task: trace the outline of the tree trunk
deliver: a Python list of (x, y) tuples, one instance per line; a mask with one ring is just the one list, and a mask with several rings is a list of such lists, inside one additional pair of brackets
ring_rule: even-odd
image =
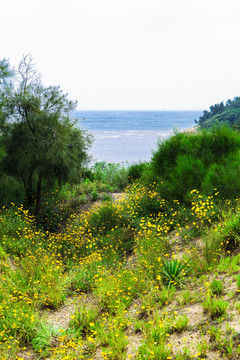
[(30, 175), (27, 179), (27, 181), (24, 177), (23, 173), (21, 173), (21, 175), (25, 190), (25, 200), (28, 205), (33, 205), (34, 201), (34, 198), (32, 188), (32, 175)]
[(42, 193), (41, 195), (42, 187), (42, 180), (41, 171), (39, 171), (38, 174), (38, 180), (37, 189), (36, 204), (35, 215), (36, 217), (40, 214), (41, 210), (41, 199)]

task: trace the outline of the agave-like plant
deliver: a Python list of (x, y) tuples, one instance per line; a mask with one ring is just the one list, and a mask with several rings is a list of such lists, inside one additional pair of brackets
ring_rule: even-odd
[(164, 283), (170, 288), (171, 284), (177, 287), (183, 284), (183, 269), (185, 274), (190, 269), (186, 270), (185, 269), (185, 264), (177, 259), (172, 259), (174, 260), (167, 260), (163, 262), (161, 272), (161, 277)]

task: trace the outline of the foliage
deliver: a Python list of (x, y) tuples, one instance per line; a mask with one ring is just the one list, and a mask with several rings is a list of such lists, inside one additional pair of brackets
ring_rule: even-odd
[(123, 190), (128, 184), (128, 169), (120, 163), (116, 164), (112, 163), (107, 163), (103, 161), (104, 162), (97, 162), (93, 165), (91, 169), (90, 168), (92, 175), (92, 179), (108, 185), (110, 190), (112, 187), (112, 191), (116, 191)]
[[(223, 321), (229, 304), (216, 297), (229, 285), (229, 275), (240, 271), (240, 256), (229, 257), (232, 247), (218, 247), (223, 235), (229, 236), (231, 231), (238, 229), (239, 201), (225, 201), (216, 206), (216, 197), (204, 196), (196, 189), (190, 192), (188, 200), (191, 205), (189, 209), (178, 201), (172, 202), (172, 206), (159, 195), (154, 184), (148, 188), (138, 181), (126, 189), (126, 194), (114, 202), (92, 204), (88, 211), (72, 213), (67, 223), (62, 215), (59, 219), (58, 231), (50, 233), (40, 229), (34, 220), (23, 207), (13, 205), (8, 209), (2, 208), (0, 217), (0, 357), (21, 358), (20, 347), (32, 346), (37, 357), (56, 359), (73, 358), (91, 359), (101, 355), (103, 359), (123, 359), (140, 358), (159, 359), (196, 357), (201, 355), (207, 357), (212, 344), (224, 354), (235, 354), (237, 347), (236, 340), (226, 327), (226, 339), (206, 346), (205, 333), (213, 339), (212, 321)], [(96, 183), (86, 179), (77, 185), (67, 185), (46, 195), (44, 202), (52, 208), (54, 203), (64, 213), (65, 205), (85, 192), (87, 197)], [(180, 356), (171, 344), (175, 332), (180, 332), (179, 341), (200, 330), (203, 338), (197, 354), (185, 349)], [(189, 325), (188, 311), (193, 306), (199, 307), (198, 302), (209, 315), (208, 321), (199, 321), (197, 326)], [(200, 260), (201, 264), (206, 263), (209, 256), (200, 239), (203, 233), (208, 237), (206, 241), (216, 243), (217, 254), (208, 249), (212, 260), (200, 273), (193, 263), (192, 258)], [(52, 316), (57, 320), (62, 312), (69, 312), (70, 322), (67, 329), (51, 324)], [(192, 234), (187, 245), (184, 241), (188, 230)], [(51, 310), (59, 308), (64, 301), (69, 297), (60, 312)], [(237, 275), (233, 275), (233, 283), (238, 285)], [(228, 274), (219, 280), (219, 273)], [(186, 285), (183, 290), (178, 289), (182, 283)], [(135, 339), (136, 349), (131, 345)], [(75, 305), (75, 314), (70, 313)]]
[(41, 323), (38, 329), (38, 331), (34, 338), (33, 337), (32, 342), (33, 348), (43, 356), (45, 356), (49, 355), (49, 353), (46, 349), (51, 346), (52, 340), (53, 338), (58, 336), (59, 332), (59, 329), (50, 325), (45, 323)]
[(175, 320), (173, 326), (172, 324), (173, 330), (173, 331), (180, 332), (181, 332), (187, 329), (188, 323), (189, 323), (189, 319), (185, 314), (183, 315), (179, 315)]
[(153, 359), (166, 360), (170, 358), (171, 351), (166, 345), (162, 343), (158, 344), (157, 343), (155, 344), (152, 343), (149, 347), (149, 344), (145, 344), (140, 347), (138, 355), (139, 360), (146, 359), (146, 358), (151, 359)]
[[(162, 197), (169, 201), (177, 199), (188, 203), (188, 194), (194, 188), (198, 188), (201, 192), (203, 189), (206, 195), (213, 194), (216, 188), (219, 190), (221, 198), (234, 198), (239, 191), (239, 161), (240, 139), (239, 133), (229, 128), (223, 127), (214, 128), (210, 131), (202, 131), (196, 134), (180, 133), (159, 143), (158, 148), (154, 153), (150, 165), (151, 173), (151, 177), (154, 175), (158, 183), (158, 191)], [(147, 179), (149, 175), (143, 174), (143, 179)], [(149, 168), (146, 173), (150, 172)]]
[(202, 116), (200, 116), (199, 121), (195, 120), (197, 124), (199, 124), (201, 128), (208, 128), (214, 125), (219, 125), (223, 124), (228, 125), (232, 127), (239, 128), (240, 124), (240, 97), (236, 97), (232, 100), (228, 99), (224, 105), (223, 101), (217, 104), (210, 106), (210, 107), (209, 111), (205, 110), (204, 111)]
[(213, 279), (210, 285), (211, 294), (214, 296), (220, 296), (222, 294), (223, 290), (223, 282), (221, 280)]
[(1, 128), (2, 134), (2, 139), (7, 153), (4, 163), (5, 170), (11, 175), (21, 180), (24, 186), (27, 200), (30, 205), (36, 198), (36, 214), (38, 215), (41, 210), (41, 204), (42, 184), (47, 182), (48, 186), (54, 184), (55, 180), (64, 181), (78, 173), (83, 163), (88, 157), (86, 151), (91, 139), (85, 136), (79, 129), (75, 127), (73, 122), (70, 118), (70, 114), (74, 109), (77, 104), (69, 100), (59, 87), (44, 87), (40, 81), (40, 77), (35, 69), (30, 56), (25, 56), (20, 63), (17, 71), (9, 86), (4, 89), (5, 108), (6, 108), (5, 114)]
[(238, 290), (240, 290), (240, 275), (239, 275), (236, 277)]
[(162, 264), (162, 268), (160, 273), (162, 278), (163, 283), (165, 283), (168, 287), (172, 286), (179, 287), (182, 283), (183, 285), (183, 278), (185, 266), (185, 264), (178, 260), (174, 259), (175, 260), (168, 260), (163, 262)]
[(135, 182), (137, 180), (141, 179), (144, 172), (148, 169), (149, 165), (149, 163), (145, 162), (141, 162), (133, 164), (128, 167), (128, 176), (131, 183)]
[(205, 193), (213, 194), (216, 188), (218, 190), (222, 198), (227, 199), (235, 199), (239, 197), (240, 191), (240, 176), (239, 178), (240, 172), (240, 153), (239, 151), (232, 154), (227, 155), (222, 159), (222, 163), (218, 164), (215, 163), (210, 166), (202, 183), (202, 188)]
[(118, 210), (116, 206), (112, 203), (107, 204), (91, 214), (89, 221), (89, 227), (92, 232), (96, 234), (101, 233), (101, 234), (105, 234), (109, 231), (113, 229), (117, 226), (119, 221)]
[(226, 314), (226, 310), (229, 304), (228, 302), (224, 302), (223, 300), (212, 299), (208, 298), (210, 299), (206, 299), (206, 301), (202, 303), (203, 308), (205, 312), (209, 313), (212, 319), (215, 319), (223, 316)]
[(95, 307), (86, 306), (82, 305), (76, 310), (74, 315), (71, 321), (70, 322), (70, 327), (72, 327), (77, 331), (84, 335), (89, 334), (91, 334), (91, 331), (94, 330), (99, 315), (98, 313), (98, 309)]
[(230, 211), (225, 215), (225, 217), (221, 224), (217, 224), (211, 228), (211, 229), (205, 236), (205, 255), (209, 265), (215, 262), (224, 254), (229, 252), (238, 247), (239, 243), (240, 223), (239, 212), (235, 213)]

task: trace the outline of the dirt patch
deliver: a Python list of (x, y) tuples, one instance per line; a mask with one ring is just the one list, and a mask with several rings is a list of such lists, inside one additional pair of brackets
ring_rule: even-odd
[(44, 310), (45, 311), (41, 313), (41, 316), (54, 326), (61, 329), (65, 329), (68, 328), (69, 322), (71, 318), (75, 311), (76, 305), (76, 299), (74, 298), (69, 298), (63, 306), (57, 310), (48, 311)]
[(129, 342), (126, 348), (127, 357), (131, 355), (134, 359), (134, 355), (135, 357), (138, 350), (142, 343), (142, 334), (134, 334), (127, 337)]
[(221, 360), (222, 358), (222, 354), (219, 353), (221, 352), (217, 352), (209, 351), (207, 353), (207, 358), (205, 359), (212, 360)]
[(225, 333), (229, 331), (230, 329), (234, 332), (240, 334), (240, 327), (239, 316), (239, 312), (235, 310), (231, 310), (233, 311), (230, 311), (230, 316), (232, 318), (228, 321), (224, 321), (221, 326), (221, 330)]
[(49, 311), (43, 310), (45, 311), (41, 313), (41, 316), (54, 326), (60, 329), (67, 329), (69, 325), (69, 322), (77, 307), (81, 304), (92, 304), (98, 306), (99, 302), (92, 294), (88, 294), (86, 295), (82, 295), (68, 298), (63, 306), (62, 306), (57, 310), (53, 310)]
[(203, 337), (200, 331), (194, 332), (196, 331), (185, 331), (187, 332), (179, 333), (175, 333), (169, 336), (169, 343), (172, 347), (172, 351), (174, 354), (181, 353), (183, 354), (186, 350), (186, 349), (190, 351), (191, 352), (191, 356), (195, 355), (199, 352), (198, 347), (198, 345), (202, 343), (206, 338), (203, 338)]
[(22, 360), (22, 359), (27, 360), (34, 360), (38, 358), (39, 358), (36, 354), (35, 356), (34, 349), (33, 351), (32, 347), (28, 347), (28, 348), (19, 352), (17, 359)]
[(184, 309), (185, 314), (186, 314), (189, 319), (188, 327), (189, 326), (196, 326), (201, 323), (207, 320), (207, 318), (204, 314), (203, 308), (201, 304), (193, 304), (195, 305), (191, 305)]
[(98, 348), (95, 353), (94, 358), (94, 360), (103, 360), (102, 353), (102, 352), (101, 348)]

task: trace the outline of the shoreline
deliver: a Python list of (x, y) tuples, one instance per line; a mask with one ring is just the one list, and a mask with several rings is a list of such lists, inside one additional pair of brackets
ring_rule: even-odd
[(196, 126), (187, 128), (182, 131), (182, 132), (189, 133), (197, 133), (199, 127), (197, 124)]
[[(158, 145), (159, 140), (163, 140), (174, 135), (174, 130), (168, 130), (162, 131), (154, 130), (110, 130), (106, 131), (102, 130), (97, 130), (92, 132), (95, 138), (95, 141), (90, 151), (93, 158), (91, 162), (92, 164), (104, 161), (107, 163), (134, 163), (146, 161), (150, 161), (152, 157), (152, 152), (156, 150)], [(180, 132), (192, 134), (197, 134), (198, 125), (176, 130)]]

